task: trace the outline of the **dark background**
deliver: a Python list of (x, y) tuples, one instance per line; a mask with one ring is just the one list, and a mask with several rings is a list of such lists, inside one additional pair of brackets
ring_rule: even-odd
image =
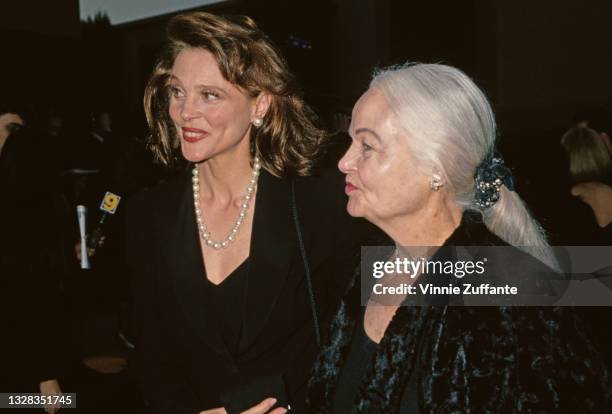
[[(200, 8), (214, 13), (250, 15), (281, 47), (304, 89), (308, 101), (323, 115), (343, 111), (349, 113), (355, 100), (366, 88), (374, 68), (407, 61), (442, 62), (459, 67), (475, 79), (494, 103), (500, 129), (500, 147), (516, 174), (518, 190), (554, 237), (556, 225), (564, 222), (554, 203), (562, 203), (567, 191), (558, 143), (563, 131), (572, 125), (576, 112), (609, 105), (612, 100), (612, 45), (609, 32), (612, 1), (565, 2), (551, 1), (498, 1), (424, 2), (405, 0), (245, 0), (224, 2)], [(92, 109), (109, 109), (122, 130), (140, 136), (146, 135), (142, 105), (143, 88), (164, 38), (168, 15), (112, 26), (103, 18), (85, 23), (80, 22), (78, 0), (56, 0), (52, 2), (23, 0), (2, 2), (0, 6), (0, 42), (2, 54), (0, 69), (0, 100), (18, 101), (28, 109), (31, 118), (41, 118), (49, 110), (58, 111), (72, 123), (84, 122)], [(296, 38), (303, 40), (310, 48), (295, 47), (291, 42)]]

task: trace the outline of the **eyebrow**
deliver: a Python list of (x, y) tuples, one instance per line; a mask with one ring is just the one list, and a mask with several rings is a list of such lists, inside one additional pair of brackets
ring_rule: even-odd
[(356, 135), (358, 135), (362, 133), (367, 133), (373, 135), (378, 141), (382, 143), (382, 140), (380, 136), (374, 131), (368, 128), (358, 128), (355, 132)]
[[(225, 93), (226, 91), (222, 88), (218, 86), (208, 85), (202, 84), (198, 84), (197, 83), (196, 88), (205, 89), (212, 89)], [(169, 84), (174, 81), (181, 83), (180, 79), (174, 75), (170, 74), (168, 79), (167, 84)]]

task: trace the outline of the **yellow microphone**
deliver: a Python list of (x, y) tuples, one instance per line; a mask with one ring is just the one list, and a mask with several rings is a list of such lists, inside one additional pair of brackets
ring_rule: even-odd
[(107, 191), (101, 203), (99, 208), (103, 213), (98, 223), (92, 232), (89, 238), (88, 247), (95, 250), (98, 246), (99, 247), (102, 236), (103, 236), (102, 231), (105, 221), (109, 215), (114, 215), (116, 212), (122, 197), (118, 195), (111, 192)]

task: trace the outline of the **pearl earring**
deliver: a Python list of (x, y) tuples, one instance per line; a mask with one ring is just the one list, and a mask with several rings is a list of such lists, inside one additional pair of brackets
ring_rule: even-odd
[(262, 126), (263, 124), (263, 119), (261, 117), (257, 117), (253, 119), (252, 122), (253, 125), (258, 128)]
[(443, 186), (442, 180), (440, 176), (441, 175), (435, 174), (432, 175), (431, 183), (430, 185), (432, 190), (437, 191)]

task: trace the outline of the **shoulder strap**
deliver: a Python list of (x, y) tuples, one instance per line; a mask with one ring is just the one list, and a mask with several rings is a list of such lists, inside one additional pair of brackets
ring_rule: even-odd
[(295, 196), (295, 180), (291, 179), (291, 201), (293, 218), (297, 235), (300, 252), (302, 258), (305, 274), (313, 322), (315, 334), (318, 346), (321, 347), (321, 339), (320, 328), (317, 313), (316, 303), (310, 272), (309, 263), (307, 258), (300, 224), (298, 215), (298, 211)]

